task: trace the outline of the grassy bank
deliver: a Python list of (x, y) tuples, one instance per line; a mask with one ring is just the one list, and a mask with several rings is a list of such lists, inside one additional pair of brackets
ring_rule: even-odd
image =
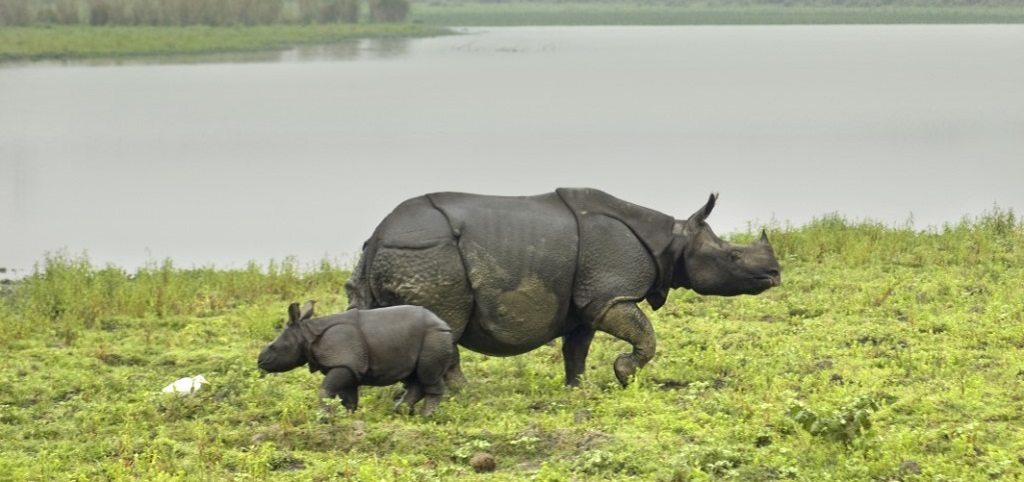
[(324, 44), (364, 38), (408, 37), (441, 35), (449, 32), (441, 27), (410, 24), (319, 24), (315, 25), (278, 25), (231, 27), (91, 27), (87, 26), (9, 27), (0, 28), (0, 61), (136, 56), (273, 50), (302, 45)]
[(695, 4), (677, 5), (653, 2), (637, 2), (587, 3), (580, 2), (550, 3), (517, 2), (477, 3), (445, 3), (417, 3), (409, 16), (412, 21), (435, 25), (459, 26), (579, 25), (752, 25), (807, 24), (963, 24), (986, 23), (1024, 23), (1024, 8), (1018, 5), (970, 6), (905, 6), (895, 5), (867, 7), (828, 5), (736, 5), (714, 6)]
[[(598, 334), (582, 389), (563, 389), (559, 348), (552, 346), (513, 358), (490, 358), (463, 351), (469, 386), (446, 398), (435, 418), (428, 420), (389, 413), (391, 389), (367, 388), (359, 412), (328, 417), (318, 409), (315, 394), (320, 377), (299, 370), (261, 380), (253, 368), (257, 350), (274, 336), (288, 301), (316, 297), (324, 313), (344, 308), (344, 268), (326, 264), (301, 271), (293, 262), (229, 271), (154, 265), (130, 275), (117, 268), (100, 268), (78, 258), (56, 257), (1, 298), (0, 344), (5, 354), (0, 374), (0, 473), (14, 480), (334, 480), (838, 480), (1020, 480), (1024, 475), (1024, 435), (1021, 431), (1024, 330), (1024, 223), (1009, 213), (997, 212), (941, 230), (923, 232), (827, 217), (806, 226), (771, 230), (784, 271), (784, 285), (757, 297), (712, 298), (678, 290), (652, 318), (658, 334), (658, 354), (630, 389), (618, 389), (610, 365), (625, 344)], [(178, 398), (157, 393), (172, 379), (201, 373), (212, 383), (194, 397)], [(495, 474), (475, 475), (467, 460), (478, 451), (493, 454), (498, 468)]]
[(497, 3), (416, 3), (409, 16), (411, 24), (288, 24), (214, 27), (204, 26), (64, 26), (0, 27), (0, 62), (49, 59), (69, 59), (275, 50), (300, 45), (326, 44), (360, 38), (433, 36), (451, 32), (444, 27), (459, 26), (598, 25), (752, 25), (807, 24), (931, 24), (1024, 23), (1024, 9), (1010, 5), (971, 6), (951, 5), (878, 6), (872, 7), (814, 5), (739, 5), (669, 4), (620, 2), (602, 3), (543, 3), (521, 2)]

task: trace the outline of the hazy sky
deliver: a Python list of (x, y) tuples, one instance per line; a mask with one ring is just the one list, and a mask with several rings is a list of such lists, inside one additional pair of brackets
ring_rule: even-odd
[(999, 205), (1024, 210), (1024, 26), (1004, 26), (654, 27), (489, 29), (458, 36), (287, 53), (282, 62), (92, 65), (7, 65), (0, 68), (0, 266), (27, 269), (48, 250), (88, 251), (93, 260), (132, 267), (151, 259), (173, 258), (179, 265), (210, 264), (228, 266), (292, 255), (307, 263), (325, 257), (348, 261), (380, 220), (401, 200), (427, 192), (450, 190), (510, 195), (543, 193), (559, 186), (595, 186), (627, 200), (685, 218), (714, 190), (722, 195), (711, 222), (722, 233), (775, 219), (799, 224), (831, 211), (895, 223), (913, 216), (918, 226), (940, 224)]

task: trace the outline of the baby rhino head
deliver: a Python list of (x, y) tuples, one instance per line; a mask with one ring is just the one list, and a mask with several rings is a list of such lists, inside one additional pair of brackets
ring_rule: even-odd
[(305, 340), (301, 332), (300, 323), (313, 317), (314, 301), (307, 301), (300, 310), (298, 303), (292, 303), (288, 309), (289, 318), (286, 327), (278, 337), (261, 351), (258, 357), (258, 368), (265, 372), (284, 372), (301, 366), (307, 363), (305, 345)]

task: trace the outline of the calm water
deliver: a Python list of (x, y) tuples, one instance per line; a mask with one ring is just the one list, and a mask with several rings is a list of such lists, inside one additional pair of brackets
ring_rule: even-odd
[(382, 217), (401, 200), (428, 191), (453, 190), (503, 194), (536, 194), (561, 186), (594, 186), (631, 201), (683, 217), (699, 207), (711, 190), (722, 194), (711, 224), (723, 233), (773, 219), (801, 223), (830, 211), (901, 224), (912, 216), (917, 226), (936, 225), (999, 206), (1024, 210), (1024, 26), (776, 26), (768, 27), (608, 27), (471, 29), (464, 35), (407, 41), (365, 42), (240, 57), (177, 58), (170, 62), (14, 64), (0, 67), (0, 267), (28, 269), (49, 250), (87, 251), (94, 261), (131, 266), (171, 256), (179, 265), (206, 264), (229, 266), (293, 255), (307, 263), (323, 257), (349, 260)]

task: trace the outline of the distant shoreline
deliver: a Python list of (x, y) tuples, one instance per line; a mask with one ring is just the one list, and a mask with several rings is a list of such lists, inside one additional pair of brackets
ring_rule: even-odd
[(308, 45), (321, 45), (359, 39), (435, 36), (453, 34), (449, 27), (527, 26), (698, 25), (810, 25), (885, 24), (1024, 24), (1024, 8), (1009, 6), (896, 6), (874, 7), (826, 6), (716, 6), (651, 4), (626, 2), (600, 3), (517, 3), (417, 3), (410, 15), (410, 23), (388, 24), (336, 24), (217, 27), (196, 26), (180, 27), (140, 26), (135, 27), (71, 26), (0, 27), (0, 62), (47, 60), (74, 60), (94, 58), (126, 58), (175, 55), (273, 51)]
[(136, 26), (99, 27), (77, 26), (0, 27), (0, 62), (10, 62), (48, 60), (75, 60), (95, 58), (126, 58), (191, 54), (204, 54), (269, 51), (286, 49), (298, 46), (326, 44), (363, 39), (424, 37), (451, 34), (450, 30), (443, 27), (403, 23), (399, 24), (329, 24), (307, 25), (271, 25), (228, 27), (190, 26), (186, 27)]
[(1003, 5), (979, 6), (902, 6), (893, 5), (874, 7), (819, 5), (769, 5), (737, 6), (675, 5), (650, 2), (621, 2), (585, 3), (581, 2), (551, 3), (520, 2), (510, 3), (418, 3), (410, 14), (410, 20), (430, 25), (459, 26), (536, 26), (615, 25), (830, 25), (853, 24), (1024, 24), (1024, 7)]

